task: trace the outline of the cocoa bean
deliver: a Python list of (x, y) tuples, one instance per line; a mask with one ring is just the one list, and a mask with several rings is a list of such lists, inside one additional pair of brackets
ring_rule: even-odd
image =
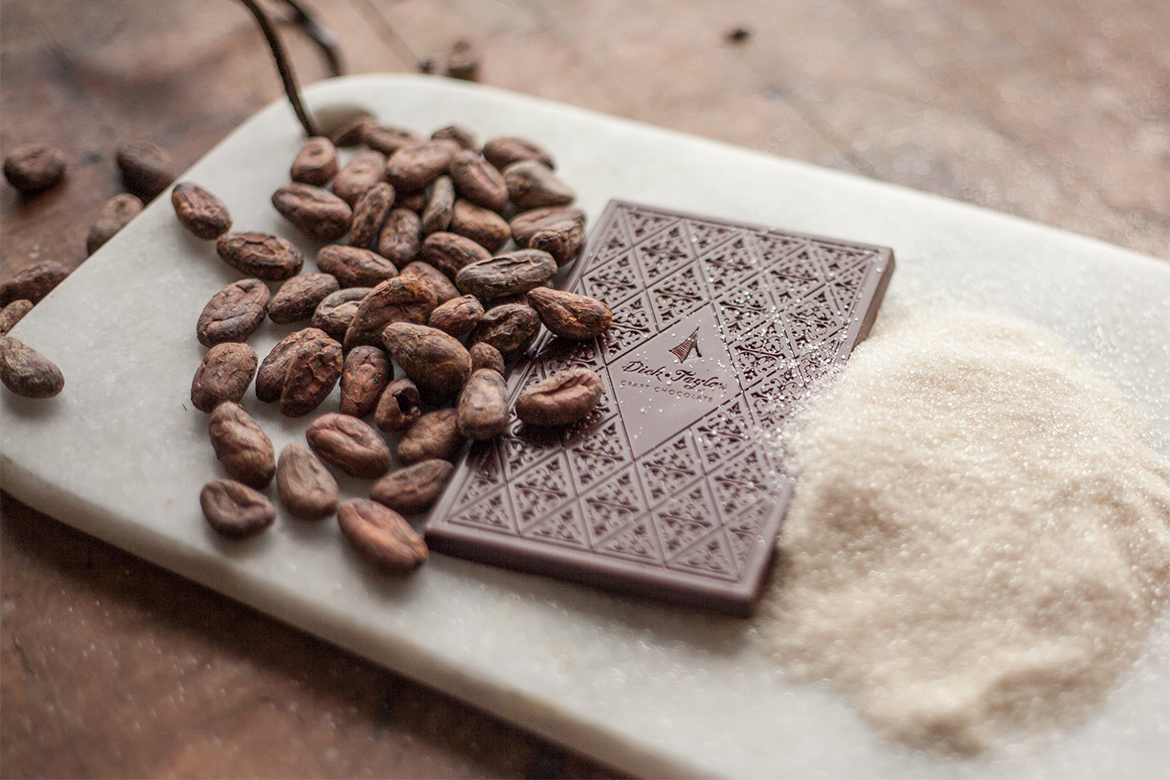
[(456, 409), (442, 409), (424, 414), (407, 429), (398, 443), (396, 453), (400, 462), (407, 465), (430, 459), (440, 459), (451, 460), (455, 458), (463, 441), (457, 429)]
[(438, 302), (433, 288), (429, 283), (415, 275), (403, 274), (378, 284), (361, 303), (345, 336), (346, 350), (361, 345), (381, 345), (383, 330), (391, 323), (404, 322), (421, 324), (426, 322)]
[(324, 242), (337, 240), (348, 232), (353, 218), (353, 211), (348, 203), (326, 189), (300, 183), (293, 183), (280, 187), (272, 196), (271, 201), (276, 210), (305, 235), (315, 240)]
[(228, 265), (245, 274), (269, 281), (283, 281), (299, 273), (304, 263), (303, 255), (298, 248), (286, 240), (274, 235), (258, 232), (224, 233), (216, 241), (216, 251)]
[(396, 202), (399, 207), (412, 211), (420, 216), (425, 207), (427, 198), (424, 190), (412, 193), (408, 193), (400, 195)]
[(213, 240), (227, 232), (232, 227), (232, 219), (225, 203), (219, 198), (199, 185), (187, 182), (181, 182), (174, 187), (171, 194), (172, 205), (179, 221), (192, 235), (204, 240)]
[(558, 265), (562, 265), (574, 257), (580, 249), (585, 239), (583, 226), (575, 220), (569, 219), (540, 229), (529, 238), (527, 245), (530, 249), (546, 251), (552, 256)]
[(91, 227), (87, 235), (86, 244), (87, 254), (91, 255), (144, 209), (142, 201), (134, 195), (127, 193), (123, 193), (113, 197), (103, 205), (97, 219)]
[(575, 193), (546, 166), (534, 160), (527, 160), (511, 164), (503, 172), (510, 200), (520, 208), (527, 209), (548, 206), (567, 205), (575, 199)]
[(455, 276), (456, 287), (463, 293), (474, 295), (486, 301), (524, 293), (547, 282), (557, 273), (556, 261), (546, 252), (530, 249), (522, 249), (465, 265)]
[(466, 237), (448, 232), (437, 232), (427, 236), (422, 245), (420, 259), (453, 279), (461, 269), (471, 264), (491, 259), (491, 254), (483, 247)]
[(457, 125), (449, 125), (434, 131), (431, 136), (431, 140), (451, 140), (456, 142), (460, 147), (474, 151), (477, 149), (476, 138), (473, 132), (467, 129)]
[(378, 503), (365, 499), (351, 499), (342, 503), (338, 509), (339, 526), (360, 557), (380, 570), (392, 574), (407, 574), (414, 570), (426, 560), (428, 554), (425, 542), (397, 512)]
[(320, 187), (325, 186), (338, 171), (338, 158), (336, 148), (330, 139), (318, 136), (308, 139), (292, 163), (290, 170), (290, 177), (292, 181)]
[(28, 300), (34, 304), (38, 303), (71, 273), (71, 269), (56, 261), (45, 260), (24, 268), (9, 280), (0, 284), (0, 306), (6, 306), (15, 300)]
[(227, 401), (216, 406), (211, 415), (209, 425), (209, 436), (216, 455), (232, 478), (253, 488), (262, 489), (271, 482), (276, 469), (275, 454), (271, 441), (252, 417), (237, 403)]
[(497, 348), (487, 343), (481, 342), (472, 345), (469, 349), (469, 354), (471, 358), (473, 372), (482, 369), (491, 369), (503, 375), (505, 371), (505, 363), (503, 357)]
[(534, 209), (523, 212), (513, 218), (509, 225), (512, 236), (520, 246), (527, 247), (533, 235), (545, 228), (556, 225), (567, 220), (577, 221), (581, 226), (583, 231), (586, 221), (586, 216), (584, 211), (577, 207), (571, 206), (554, 206)]
[(200, 494), (200, 502), (203, 513), (211, 528), (222, 535), (235, 538), (248, 537), (262, 532), (274, 523), (276, 515), (275, 507), (263, 494), (241, 483), (231, 480), (216, 480), (205, 485)]
[(526, 160), (534, 160), (543, 164), (550, 169), (555, 169), (556, 165), (552, 157), (541, 146), (529, 140), (516, 137), (500, 137), (489, 140), (484, 146), (482, 152), (484, 157), (498, 169), (502, 171), (513, 163)]
[(277, 491), (280, 500), (292, 515), (298, 519), (312, 521), (324, 519), (337, 511), (339, 500), (339, 488), (336, 480), (317, 456), (300, 444), (290, 443), (282, 450), (276, 468)]
[(367, 479), (372, 479), (383, 476), (391, 467), (391, 451), (378, 432), (366, 423), (354, 417), (337, 413), (327, 413), (316, 419), (307, 429), (306, 436), (309, 445), (323, 460), (336, 466), (351, 476)]
[(501, 374), (493, 369), (488, 368), (475, 371), (467, 382), (460, 396), (457, 407), (457, 427), (459, 434), (466, 438), (474, 440), (488, 440), (500, 435), (507, 427), (509, 416), (506, 384)]
[(477, 325), (484, 312), (483, 306), (475, 296), (463, 296), (451, 300), (438, 306), (431, 314), (428, 324), (453, 336), (458, 337), (468, 334)]
[(604, 391), (604, 386), (597, 374), (590, 369), (578, 366), (567, 369), (535, 383), (523, 391), (516, 402), (516, 414), (526, 424), (540, 426), (563, 426), (579, 421), (587, 417), (598, 404)]
[(340, 384), (341, 388), (340, 413), (362, 418), (372, 412), (377, 405), (380, 397), (393, 375), (393, 369), (389, 359), (381, 348), (366, 345), (357, 347), (350, 351), (345, 360)]
[(509, 190), (504, 178), (498, 169), (476, 152), (461, 149), (451, 160), (449, 167), (450, 176), (461, 197), (485, 208), (500, 212), (509, 202)]
[(374, 150), (364, 150), (355, 155), (335, 176), (331, 186), (334, 193), (351, 206), (371, 187), (384, 180), (384, 173), (386, 162), (386, 156)]
[(408, 129), (387, 125), (370, 124), (364, 131), (364, 143), (369, 147), (389, 157), (403, 148), (416, 145), (424, 141), (421, 137)]
[(460, 197), (454, 204), (449, 231), (469, 238), (482, 246), (490, 252), (496, 252), (505, 244), (510, 236), (509, 224), (497, 213), (477, 205)]
[(461, 39), (454, 43), (449, 53), (445, 74), (451, 78), (473, 81), (479, 81), (480, 55), (478, 50), (470, 41)]
[(319, 337), (307, 340), (293, 348), (285, 369), (285, 375), (280, 397), (280, 412), (289, 417), (300, 417), (308, 414), (318, 408), (332, 392), (342, 374), (343, 360), (341, 344), (330, 338), (323, 342)]
[(348, 148), (364, 144), (366, 129), (376, 123), (369, 115), (361, 115), (341, 125), (331, 136), (331, 140), (336, 148)]
[(390, 355), (425, 394), (440, 398), (449, 398), (459, 393), (471, 372), (470, 356), (463, 344), (453, 337), (437, 329), (423, 325), (401, 322), (396, 322), (388, 325), (383, 332), (383, 340)]
[(428, 509), (442, 491), (454, 468), (450, 462), (442, 459), (428, 459), (389, 473), (373, 484), (370, 494), (371, 499), (398, 512), (407, 515), (419, 513)]
[(269, 303), (270, 293), (265, 283), (257, 279), (244, 279), (229, 284), (214, 295), (206, 305), (198, 319), (196, 331), (199, 342), (208, 347), (227, 342), (245, 342), (262, 323)]
[(257, 369), (257, 355), (248, 344), (226, 342), (214, 346), (207, 352), (199, 366), (192, 382), (191, 399), (194, 406), (201, 411), (209, 413), (220, 403), (227, 401), (239, 402), (243, 397)]
[(394, 208), (388, 215), (378, 238), (377, 249), (378, 253), (392, 262), (397, 268), (402, 269), (417, 257), (421, 247), (422, 237), (421, 219), (415, 212), (404, 208)]
[(45, 399), (58, 395), (64, 387), (64, 376), (55, 364), (39, 352), (14, 338), (0, 335), (0, 380), (12, 392), (23, 397), (35, 399)]
[(368, 189), (356, 203), (348, 242), (352, 247), (369, 248), (378, 236), (395, 199), (395, 191), (389, 183), (379, 182)]
[(385, 170), (385, 178), (398, 190), (404, 193), (416, 192), (426, 188), (446, 171), (451, 158), (460, 148), (458, 144), (452, 141), (440, 140), (438, 141), (427, 141), (397, 150), (388, 160)]
[(436, 295), (437, 303), (444, 303), (460, 295), (450, 278), (433, 266), (428, 263), (420, 261), (416, 261), (409, 264), (401, 270), (400, 275), (405, 277), (413, 276), (422, 280), (431, 286)]
[(450, 176), (440, 176), (432, 186), (431, 192), (421, 217), (423, 232), (428, 234), (446, 230), (449, 226), (452, 218), (455, 195), (454, 187)]
[(335, 277), (342, 288), (355, 287), (372, 287), (398, 275), (398, 270), (392, 262), (373, 251), (352, 246), (326, 245), (319, 250), (316, 259), (318, 269)]
[(139, 140), (123, 144), (117, 151), (116, 161), (127, 189), (148, 203), (171, 184), (175, 176), (174, 166), (171, 156), (159, 146), (150, 142)]
[(54, 147), (44, 144), (33, 143), (18, 146), (5, 158), (3, 166), (4, 176), (13, 187), (25, 195), (32, 195), (53, 187), (61, 181), (65, 174), (66, 162), (63, 153)]
[(549, 288), (537, 288), (528, 292), (527, 301), (536, 311), (544, 325), (555, 335), (570, 339), (586, 339), (600, 335), (612, 325), (612, 314), (610, 308), (604, 302), (591, 297)]
[(312, 327), (291, 333), (278, 343), (273, 348), (261, 363), (256, 378), (256, 397), (263, 402), (272, 402), (279, 399), (283, 391), (289, 363), (299, 347), (310, 343), (312, 349), (325, 349), (332, 339), (322, 330)]
[(338, 279), (328, 273), (309, 273), (296, 276), (283, 283), (268, 305), (268, 316), (274, 323), (285, 324), (310, 319), (318, 306), (324, 299), (339, 289)]
[(522, 356), (535, 341), (539, 333), (541, 322), (535, 310), (523, 303), (509, 303), (496, 306), (488, 310), (481, 319), (480, 323), (469, 337), (469, 344), (485, 343), (496, 348), (501, 354), (505, 362), (512, 362)]
[(0, 336), (6, 335), (28, 312), (32, 310), (34, 305), (31, 301), (22, 299), (14, 301), (6, 305), (0, 312)]
[(388, 385), (382, 394), (375, 411), (375, 422), (380, 429), (390, 432), (403, 431), (421, 416), (421, 397), (417, 386), (408, 378), (396, 379)]
[(340, 290), (330, 295), (319, 304), (311, 320), (312, 327), (319, 329), (340, 342), (344, 341), (345, 335), (364, 298), (373, 290), (368, 287), (353, 287)]

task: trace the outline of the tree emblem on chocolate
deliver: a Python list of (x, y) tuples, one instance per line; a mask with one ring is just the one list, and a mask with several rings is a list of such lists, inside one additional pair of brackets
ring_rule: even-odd
[(680, 363), (685, 363), (685, 361), (692, 351), (699, 357), (703, 357), (697, 346), (698, 327), (697, 329), (678, 345), (668, 350), (678, 359)]

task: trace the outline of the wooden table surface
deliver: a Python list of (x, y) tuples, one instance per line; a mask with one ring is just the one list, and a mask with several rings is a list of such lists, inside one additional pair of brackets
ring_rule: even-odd
[[(481, 47), (485, 82), (895, 182), (1021, 215), (1162, 257), (1170, 257), (1170, 10), (1167, 0), (1080, 1), (738, 0), (304, 0), (340, 36), (349, 72), (411, 70), (464, 37)], [(521, 777), (611, 776), (613, 772), (70, 529), (4, 496), (0, 504), (0, 771), (5, 776)], [(228, 0), (0, 0), (0, 151), (33, 140), (57, 144), (70, 159), (68, 185), (28, 201), (0, 186), (3, 279), (40, 258), (80, 264), (88, 225), (103, 202), (120, 190), (112, 155), (118, 142), (142, 136), (165, 146), (184, 170), (241, 121), (281, 93), (268, 51), (243, 7)], [(284, 32), (304, 83), (326, 75), (320, 56), (298, 33)], [(739, 44), (724, 40), (738, 26), (751, 34)]]

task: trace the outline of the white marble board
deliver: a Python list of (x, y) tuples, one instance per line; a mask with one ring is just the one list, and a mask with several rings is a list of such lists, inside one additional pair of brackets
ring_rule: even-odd
[[(190, 380), (203, 352), (194, 335), (194, 322), (209, 296), (237, 275), (217, 259), (212, 247), (182, 232), (164, 195), (97, 253), (18, 325), (13, 334), (52, 357), (68, 377), (63, 395), (44, 403), (0, 393), (0, 486), (48, 514), (299, 627), (634, 774), (776, 777), (1168, 776), (1170, 661), (1158, 652), (1084, 724), (1038, 753), (973, 760), (938, 759), (885, 743), (834, 694), (785, 679), (771, 670), (748, 622), (673, 609), (439, 556), (408, 580), (374, 576), (352, 556), (333, 522), (310, 526), (281, 516), (274, 528), (253, 542), (223, 542), (209, 532), (197, 506), (199, 489), (222, 473), (206, 439), (206, 417), (188, 403)], [(522, 133), (550, 147), (593, 220), (611, 197), (894, 247), (898, 265), (885, 306), (958, 299), (1019, 314), (1054, 328), (1116, 379), (1150, 425), (1158, 447), (1170, 454), (1170, 265), (1099, 242), (902, 188), (482, 86), (424, 76), (357, 76), (312, 85), (307, 100), (325, 118), (358, 108), (423, 132), (457, 121), (487, 136)], [(290, 109), (282, 100), (255, 115), (184, 175), (226, 199), (238, 228), (274, 231), (313, 251), (268, 205), (302, 139)], [(302, 437), (306, 420), (285, 420), (250, 395), (247, 403), (278, 447)], [(251, 341), (261, 355), (290, 329), (268, 324)], [(342, 489), (361, 496), (364, 485), (349, 480)]]

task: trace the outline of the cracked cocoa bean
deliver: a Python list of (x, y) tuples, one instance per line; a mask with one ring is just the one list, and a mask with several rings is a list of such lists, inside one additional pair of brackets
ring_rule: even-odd
[(531, 249), (522, 249), (465, 265), (455, 275), (455, 285), (462, 293), (475, 295), (486, 302), (507, 296), (522, 294), (549, 281), (557, 272), (556, 262), (548, 252)]
[(345, 336), (346, 350), (361, 345), (381, 345), (383, 330), (391, 323), (403, 322), (421, 324), (426, 322), (437, 303), (435, 291), (429, 283), (415, 275), (404, 274), (379, 284), (361, 303)]
[(300, 250), (288, 241), (275, 235), (259, 232), (224, 233), (216, 241), (216, 251), (228, 265), (245, 274), (269, 281), (282, 281), (298, 274), (303, 266), (304, 258)]
[(196, 237), (205, 240), (213, 240), (226, 233), (232, 227), (232, 220), (225, 202), (204, 188), (190, 182), (181, 182), (174, 187), (171, 194), (171, 202), (180, 224)]
[(417, 386), (408, 377), (392, 381), (382, 393), (375, 411), (375, 423), (382, 430), (392, 432), (404, 431), (421, 416), (421, 397)]
[(206, 305), (198, 319), (196, 331), (199, 342), (208, 347), (227, 342), (244, 342), (256, 331), (265, 317), (271, 294), (266, 284), (258, 279), (244, 279), (229, 284), (214, 295)]
[(292, 181), (320, 187), (325, 186), (338, 171), (338, 158), (336, 148), (330, 139), (318, 136), (308, 139), (293, 161), (290, 170), (290, 177)]
[(272, 322), (279, 324), (286, 324), (310, 319), (321, 302), (330, 295), (339, 290), (338, 279), (327, 273), (309, 273), (296, 276), (284, 282), (268, 304), (268, 315)]
[(218, 404), (227, 401), (239, 402), (243, 397), (257, 369), (257, 355), (251, 347), (243, 343), (228, 342), (214, 345), (206, 354), (200, 364), (192, 382), (191, 399), (196, 408), (207, 413), (212, 412)]

